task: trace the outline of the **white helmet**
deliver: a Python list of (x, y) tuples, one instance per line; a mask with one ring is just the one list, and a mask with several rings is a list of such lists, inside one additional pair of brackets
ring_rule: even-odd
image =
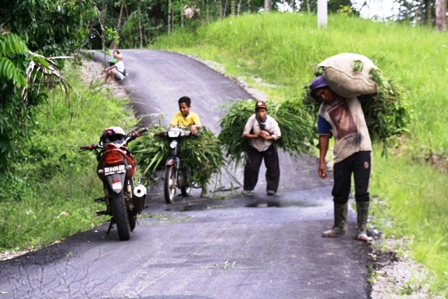
[(103, 133), (101, 137), (101, 141), (103, 141), (105, 143), (114, 142), (118, 141), (123, 142), (125, 139), (126, 132), (120, 127), (116, 126), (113, 127), (109, 127), (103, 130)]

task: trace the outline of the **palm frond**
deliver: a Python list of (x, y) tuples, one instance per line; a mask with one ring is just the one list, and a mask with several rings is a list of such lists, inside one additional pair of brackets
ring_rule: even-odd
[[(73, 88), (67, 80), (62, 74), (61, 70), (59, 70), (53, 59), (58, 58), (73, 58), (68, 56), (61, 57), (45, 58), (44, 56), (28, 51), (32, 55), (32, 59), (26, 69), (26, 80), (32, 90), (37, 82), (37, 89), (40, 90), (42, 84), (49, 83), (53, 80), (57, 81), (66, 94), (67, 99), (71, 102), (70, 89), (77, 95), (79, 95)], [(26, 99), (30, 90), (27, 88), (22, 88), (22, 98)]]

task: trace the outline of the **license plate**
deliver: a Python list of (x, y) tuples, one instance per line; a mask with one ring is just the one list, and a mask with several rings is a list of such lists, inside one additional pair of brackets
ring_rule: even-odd
[(119, 173), (124, 173), (126, 171), (125, 166), (126, 165), (118, 165), (120, 166), (116, 166), (104, 167), (104, 173), (105, 175), (109, 175)]

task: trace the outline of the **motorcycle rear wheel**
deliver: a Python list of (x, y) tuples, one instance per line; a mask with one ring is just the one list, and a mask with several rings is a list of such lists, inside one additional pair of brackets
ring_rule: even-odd
[(164, 197), (167, 204), (171, 204), (174, 203), (174, 199), (176, 192), (176, 183), (175, 170), (173, 166), (167, 166), (165, 171), (164, 192)]
[(113, 192), (112, 197), (112, 201), (111, 206), (112, 204), (113, 217), (115, 224), (116, 222), (119, 237), (121, 241), (126, 241), (130, 239), (131, 228), (130, 227), (128, 215), (122, 192), (118, 193)]

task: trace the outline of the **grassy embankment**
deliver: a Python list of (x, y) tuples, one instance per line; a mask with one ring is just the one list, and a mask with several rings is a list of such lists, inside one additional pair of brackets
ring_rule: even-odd
[(80, 75), (80, 69), (71, 65), (63, 72), (80, 96), (73, 94), (70, 103), (58, 87), (50, 93), (48, 103), (36, 108), (36, 122), (29, 125), (27, 129), (32, 131), (32, 137), (28, 140), (19, 140), (16, 145), (22, 156), (19, 162), (14, 163), (13, 172), (3, 173), (0, 182), (0, 251), (17, 251), (41, 248), (61, 239), (93, 227), (107, 220), (105, 216), (97, 217), (95, 211), (104, 209), (104, 204), (95, 204), (93, 199), (103, 196), (102, 185), (95, 172), (97, 162), (93, 153), (79, 151), (79, 146), (97, 143), (104, 127), (118, 125), (129, 130), (134, 124), (135, 120), (131, 111), (126, 108), (130, 101), (114, 97), (103, 91), (103, 81), (93, 81), (90, 85), (86, 85)]
[[(409, 91), (405, 102), (409, 105), (412, 115), (409, 132), (404, 138), (395, 140), (396, 148), (388, 159), (382, 157), (379, 145), (374, 154), (374, 170), (371, 192), (375, 196), (372, 212), (375, 216), (376, 225), (380, 225), (386, 237), (399, 237), (407, 239), (407, 245), (416, 261), (423, 263), (433, 276), (432, 291), (448, 295), (448, 238), (448, 195), (446, 163), (448, 155), (448, 132), (445, 128), (448, 103), (447, 86), (448, 59), (446, 54), (448, 45), (447, 35), (425, 28), (418, 28), (395, 24), (376, 23), (366, 20), (336, 16), (330, 16), (327, 30), (318, 30), (316, 17), (302, 14), (259, 14), (227, 19), (198, 29), (195, 34), (180, 30), (155, 42), (152, 47), (194, 55), (201, 59), (214, 61), (223, 64), (229, 76), (247, 76), (247, 81), (253, 86), (267, 93), (271, 99), (279, 101), (290, 98), (303, 98), (303, 88), (311, 81), (316, 64), (328, 57), (343, 52), (353, 52), (362, 54), (372, 59), (381, 70), (385, 78), (395, 80)], [(254, 78), (262, 78), (261, 83)]]

